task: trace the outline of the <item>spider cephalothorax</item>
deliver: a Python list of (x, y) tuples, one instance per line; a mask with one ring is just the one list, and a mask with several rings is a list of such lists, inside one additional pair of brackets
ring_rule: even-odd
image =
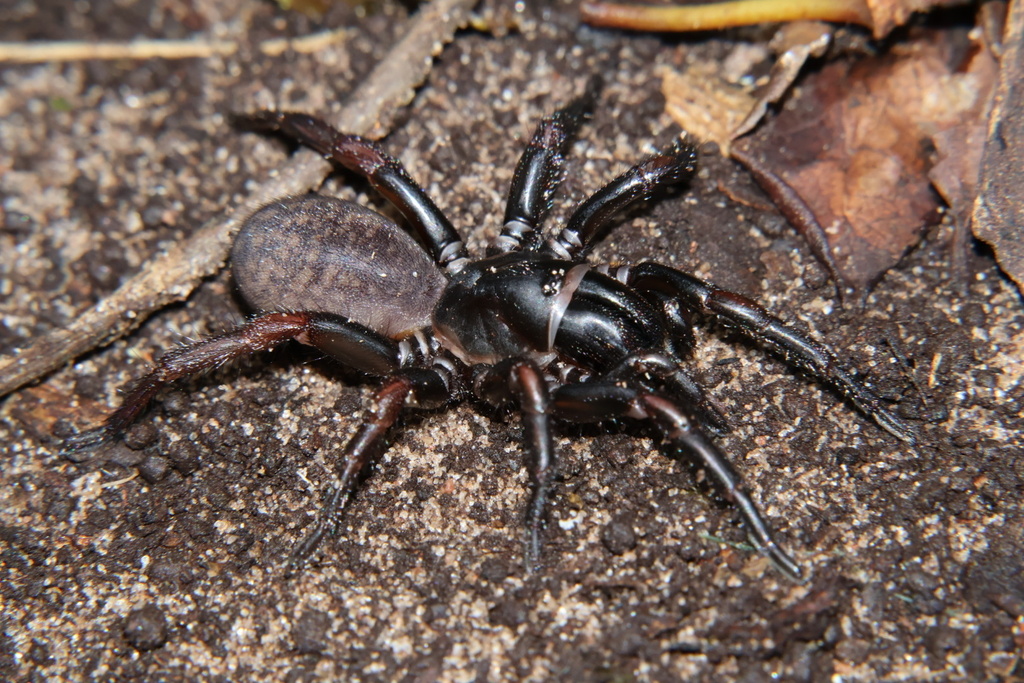
[(721, 452), (705, 434), (703, 426), (723, 428), (723, 419), (679, 362), (693, 349), (690, 313), (708, 314), (769, 347), (833, 387), (897, 437), (911, 441), (911, 433), (819, 343), (783, 324), (753, 301), (652, 261), (611, 269), (590, 264), (585, 256), (613, 216), (661, 188), (690, 178), (696, 166), (696, 150), (685, 140), (646, 158), (582, 202), (561, 230), (546, 240), (539, 229), (562, 176), (564, 151), (595, 101), (595, 87), (584, 95), (541, 122), (515, 170), (502, 230), (485, 258), (471, 259), (454, 227), (394, 159), (375, 142), (336, 131), (318, 118), (298, 113), (263, 112), (238, 119), (250, 129), (282, 132), (363, 176), (404, 215), (420, 242), (390, 220), (361, 205), (314, 194), (275, 201), (248, 218), (235, 242), (231, 258), (238, 289), (259, 315), (232, 332), (172, 351), (126, 395), (123, 405), (98, 428), (73, 438), (68, 448), (84, 448), (121, 433), (165, 384), (243, 355), (270, 348), (291, 339), (310, 345), (360, 371), (383, 378), (368, 419), (346, 445), (340, 460), (339, 477), (314, 528), (293, 555), (293, 564), (304, 562), (335, 523), (362, 470), (406, 405), (435, 408), (471, 396), (495, 406), (514, 404), (520, 409), (533, 486), (526, 514), (528, 567), (539, 559), (544, 512), (556, 470), (551, 421), (589, 422), (628, 417), (653, 422), (669, 449), (692, 456), (740, 511), (752, 543), (790, 576), (800, 577), (800, 567), (773, 541), (769, 527)]

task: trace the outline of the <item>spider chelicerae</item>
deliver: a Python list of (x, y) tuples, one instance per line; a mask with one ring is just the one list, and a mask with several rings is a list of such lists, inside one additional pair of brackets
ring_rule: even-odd
[(374, 141), (341, 132), (307, 114), (265, 111), (238, 117), (238, 123), (253, 130), (282, 133), (363, 177), (403, 215), (418, 240), (389, 219), (363, 205), (315, 194), (276, 200), (248, 218), (234, 242), (231, 258), (234, 278), (243, 297), (259, 314), (233, 331), (171, 351), (127, 392), (122, 405), (100, 426), (70, 439), (68, 450), (85, 449), (121, 434), (166, 384), (292, 339), (311, 346), (357, 370), (382, 379), (365, 420), (342, 450), (338, 476), (311, 531), (293, 552), (290, 568), (304, 564), (337, 521), (364, 467), (386, 444), (386, 436), (405, 406), (434, 409), (471, 397), (494, 406), (516, 405), (520, 413), (532, 487), (525, 517), (527, 568), (538, 565), (546, 509), (557, 471), (551, 421), (597, 422), (629, 417), (652, 423), (668, 452), (692, 458), (739, 511), (752, 544), (790, 577), (801, 578), (800, 566), (773, 540), (771, 530), (724, 455), (705, 432), (725, 429), (725, 419), (680, 362), (693, 352), (692, 314), (711, 316), (775, 351), (839, 392), (896, 437), (912, 442), (913, 434), (822, 345), (773, 317), (754, 301), (662, 264), (649, 262), (613, 267), (590, 264), (587, 254), (618, 212), (648, 199), (656, 190), (686, 181), (696, 171), (696, 147), (685, 138), (638, 163), (581, 202), (558, 233), (547, 237), (540, 231), (564, 172), (564, 154), (595, 103), (598, 87), (593, 80), (580, 97), (541, 121), (515, 169), (501, 231), (483, 258), (471, 258), (454, 226), (397, 162)]

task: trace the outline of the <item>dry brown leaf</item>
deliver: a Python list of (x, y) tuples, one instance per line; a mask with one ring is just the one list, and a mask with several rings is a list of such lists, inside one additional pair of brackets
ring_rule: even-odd
[(658, 74), (662, 79), (662, 92), (666, 101), (666, 113), (689, 134), (698, 140), (716, 142), (722, 150), (728, 150), (736, 129), (756, 104), (756, 100), (746, 90), (727, 81), (722, 77), (720, 63), (702, 62), (692, 66), (683, 74), (668, 68), (662, 69)]
[(876, 38), (884, 37), (894, 28), (905, 24), (915, 12), (927, 12), (936, 7), (959, 5), (966, 4), (963, 0), (865, 0), (873, 22), (873, 32)]
[(989, 49), (978, 49), (964, 72), (973, 75), (973, 83), (978, 91), (975, 97), (975, 107), (956, 124), (932, 137), (938, 159), (928, 174), (932, 184), (948, 205), (956, 227), (954, 240), (953, 261), (958, 280), (966, 284), (967, 259), (972, 218), (978, 183), (992, 97), (998, 73), (998, 64)]
[(724, 156), (729, 156), (732, 141), (753, 129), (766, 113), (769, 105), (779, 100), (792, 85), (808, 58), (822, 56), (830, 43), (831, 35), (829, 26), (820, 22), (796, 22), (780, 28), (769, 46), (778, 56), (768, 79), (753, 92), (739, 85), (733, 75), (729, 60), (721, 62), (704, 62), (693, 64), (683, 74), (665, 66), (657, 73), (662, 79), (662, 92), (666, 101), (666, 113), (689, 134), (700, 140), (716, 142)]
[(1024, 292), (1024, 192), (1021, 188), (1024, 183), (1024, 156), (1021, 145), (1024, 140), (1024, 42), (1024, 8), (1019, 1), (1011, 7), (1003, 42), (1004, 52), (999, 71), (999, 80), (981, 163), (978, 197), (974, 206), (973, 229), (975, 236), (992, 245), (1000, 265)]
[(806, 203), (826, 232), (829, 249), (844, 280), (862, 294), (915, 243), (938, 206), (927, 176), (930, 160), (927, 154), (932, 136), (972, 116), (983, 91), (975, 74), (954, 73), (942, 44), (918, 40), (903, 52), (851, 63), (832, 63), (809, 78), (787, 107), (754, 143), (754, 150)]
[(814, 21), (802, 21), (786, 25), (780, 28), (772, 38), (771, 47), (778, 54), (778, 58), (772, 69), (768, 83), (760, 89), (755, 104), (744, 119), (733, 131), (733, 137), (738, 138), (754, 129), (768, 110), (769, 105), (779, 101), (793, 84), (809, 58), (823, 56), (832, 42), (832, 33), (828, 24)]

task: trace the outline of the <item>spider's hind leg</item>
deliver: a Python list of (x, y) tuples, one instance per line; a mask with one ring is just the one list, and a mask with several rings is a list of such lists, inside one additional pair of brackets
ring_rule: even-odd
[(359, 370), (378, 375), (384, 374), (399, 363), (397, 346), (390, 340), (359, 324), (338, 316), (307, 312), (270, 313), (259, 316), (227, 333), (187, 345), (166, 354), (157, 363), (155, 368), (136, 382), (126, 394), (121, 405), (98, 427), (68, 438), (63, 449), (66, 456), (97, 446), (122, 434), (165, 386), (177, 380), (204, 372), (241, 357), (274, 348), (286, 341), (296, 339), (312, 345)]
[(404, 406), (411, 404), (419, 408), (435, 408), (445, 404), (462, 390), (445, 364), (436, 362), (430, 367), (404, 368), (389, 376), (375, 392), (369, 417), (348, 441), (339, 459), (338, 476), (329, 489), (312, 528), (291, 553), (286, 566), (286, 573), (290, 575), (300, 570), (314, 553), (326, 535), (335, 532), (342, 513), (351, 497), (360, 474), (371, 460), (387, 447), (387, 435), (398, 419)]
[(360, 136), (342, 133), (323, 120), (307, 114), (290, 112), (262, 111), (251, 114), (233, 115), (233, 124), (246, 129), (261, 132), (279, 132), (313, 149), (351, 171), (362, 176), (393, 205), (397, 208), (418, 233), (436, 262), (450, 272), (457, 272), (467, 261), (468, 255), (458, 232), (437, 206), (408, 173), (399, 161), (386, 152), (382, 146), (376, 142)]
[(413, 386), (407, 377), (397, 376), (387, 381), (375, 392), (373, 413), (369, 420), (363, 423), (346, 445), (340, 462), (339, 477), (330, 488), (312, 528), (290, 554), (285, 573), (290, 575), (301, 569), (319, 546), (324, 537), (336, 529), (342, 512), (350, 497), (358, 476), (371, 458), (378, 452), (384, 441), (386, 434), (396, 421)]

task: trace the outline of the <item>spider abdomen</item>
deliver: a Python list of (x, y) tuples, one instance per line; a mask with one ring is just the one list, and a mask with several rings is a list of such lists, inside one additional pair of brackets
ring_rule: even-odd
[(399, 338), (430, 324), (431, 311), (448, 281), (430, 257), (408, 233), (385, 217), (361, 205), (329, 197), (313, 194), (279, 200), (262, 208), (247, 220), (236, 237), (231, 256), (234, 278), (245, 300), (257, 311), (312, 311), (343, 316), (389, 337)]

